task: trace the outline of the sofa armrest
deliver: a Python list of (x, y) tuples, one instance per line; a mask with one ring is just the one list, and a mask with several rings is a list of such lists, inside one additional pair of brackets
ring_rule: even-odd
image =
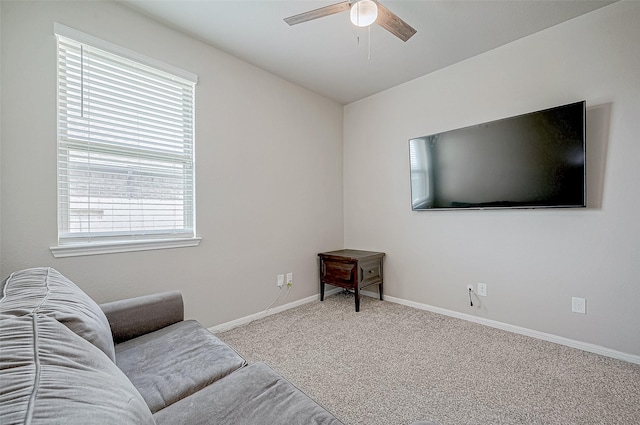
[(184, 320), (184, 309), (182, 296), (179, 291), (170, 291), (106, 303), (100, 305), (106, 316), (111, 328), (114, 342), (119, 343), (160, 329), (170, 325)]

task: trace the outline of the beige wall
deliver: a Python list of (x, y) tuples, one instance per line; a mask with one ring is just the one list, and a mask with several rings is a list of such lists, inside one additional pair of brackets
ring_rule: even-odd
[[(640, 355), (638, 303), (640, 299), (640, 198), (638, 188), (640, 180), (640, 48), (640, 3), (622, 1), (345, 107), (344, 154), (345, 243), (347, 247), (386, 251), (385, 282), (387, 295), (589, 343), (631, 354)], [(411, 212), (410, 199), (408, 139), (576, 101), (587, 100), (588, 209), (477, 211)], [(469, 307), (466, 284), (487, 283), (489, 295), (473, 308)], [(587, 298), (587, 315), (571, 313), (571, 296)]]
[[(52, 266), (67, 275), (99, 302), (175, 288), (184, 292), (187, 315), (211, 326), (261, 311), (277, 295), (276, 274), (294, 272), (294, 286), (287, 302), (318, 294), (316, 253), (343, 246), (342, 163), (342, 106), (287, 82), (198, 41), (171, 30), (113, 2), (44, 2), (1, 2), (2, 13), (2, 221), (2, 279), (12, 271), (32, 266)], [(55, 259), (48, 249), (56, 243), (56, 43), (52, 28), (55, 21), (197, 74), (200, 78), (196, 90), (196, 138), (197, 234), (203, 238), (200, 247)]]

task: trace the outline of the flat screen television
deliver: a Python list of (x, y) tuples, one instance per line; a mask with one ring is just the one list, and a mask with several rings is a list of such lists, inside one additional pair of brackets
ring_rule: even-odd
[(530, 208), (569, 208), (586, 206), (586, 165), (585, 123), (586, 105), (583, 101), (548, 109), (417, 138), (409, 140), (411, 185), (411, 202), (413, 210)]

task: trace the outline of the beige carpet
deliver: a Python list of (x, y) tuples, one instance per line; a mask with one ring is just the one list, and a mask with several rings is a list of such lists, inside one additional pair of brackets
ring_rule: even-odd
[(640, 424), (640, 366), (445, 316), (367, 297), (362, 300), (361, 311), (355, 314), (352, 297), (337, 294), (254, 322), (217, 335), (251, 362), (264, 361), (334, 414), (347, 425), (377, 425), (408, 424), (417, 420), (431, 420), (443, 425), (484, 424)]

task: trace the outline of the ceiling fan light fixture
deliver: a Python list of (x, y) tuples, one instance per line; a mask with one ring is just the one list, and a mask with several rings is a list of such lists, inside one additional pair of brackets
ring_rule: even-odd
[(361, 27), (366, 27), (372, 24), (376, 21), (378, 14), (378, 8), (376, 2), (372, 0), (357, 0), (351, 5), (350, 16), (351, 22), (355, 25)]

